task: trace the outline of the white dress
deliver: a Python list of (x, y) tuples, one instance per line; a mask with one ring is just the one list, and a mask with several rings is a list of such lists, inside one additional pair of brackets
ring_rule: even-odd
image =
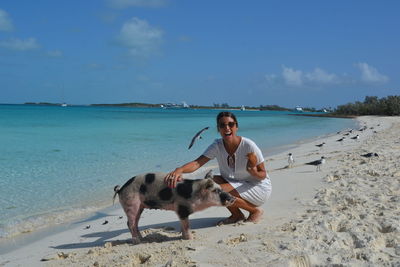
[(272, 191), (271, 182), (268, 176), (262, 180), (252, 176), (247, 171), (247, 160), (248, 162), (247, 154), (252, 152), (256, 154), (258, 160), (257, 165), (265, 161), (261, 151), (253, 141), (245, 137), (241, 137), (241, 141), (237, 149), (234, 154), (235, 160), (235, 165), (231, 167), (228, 164), (229, 158), (228, 160), (229, 155), (226, 151), (223, 143), (223, 139), (217, 139), (207, 148), (203, 154), (207, 158), (212, 159), (216, 158), (218, 162), (221, 176), (232, 185), (232, 187), (236, 189), (242, 198), (257, 206), (262, 205), (269, 197)]

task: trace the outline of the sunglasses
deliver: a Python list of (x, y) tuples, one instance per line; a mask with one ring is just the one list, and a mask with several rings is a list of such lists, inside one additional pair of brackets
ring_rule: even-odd
[(229, 128), (233, 128), (236, 124), (236, 122), (227, 122), (229, 123), (224, 124), (226, 123), (219, 123), (218, 126), (220, 128), (225, 128), (227, 125)]

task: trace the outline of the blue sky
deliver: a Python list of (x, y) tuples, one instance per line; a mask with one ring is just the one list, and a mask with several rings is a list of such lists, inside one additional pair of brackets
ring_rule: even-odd
[(59, 0), (1, 0), (0, 5), (0, 103), (49, 102), (65, 102), (74, 104), (142, 102), (150, 103), (181, 102), (196, 105), (211, 105), (215, 103), (227, 103), (231, 105), (278, 105), (288, 107), (299, 105), (307, 107), (331, 107), (356, 101), (363, 101), (365, 96), (377, 96), (400, 95), (400, 1), (339, 0), (333, 1), (204, 0), (200, 1), (188, 0)]

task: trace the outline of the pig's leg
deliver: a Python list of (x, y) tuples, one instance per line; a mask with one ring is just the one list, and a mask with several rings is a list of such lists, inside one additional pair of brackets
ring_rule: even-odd
[(142, 205), (139, 209), (138, 214), (137, 213), (135, 224), (136, 228), (136, 232), (137, 232), (140, 239), (142, 239), (142, 236), (138, 228), (138, 223), (141, 215), (144, 209), (144, 208)]
[(193, 239), (193, 238), (192, 234), (190, 230), (190, 226), (188, 217), (184, 219), (182, 219), (180, 220), (181, 224), (182, 237), (183, 239), (188, 240)]
[(143, 210), (139, 197), (134, 197), (125, 202), (123, 206), (124, 206), (124, 210), (127, 216), (128, 222), (127, 224), (132, 236), (132, 240), (133, 244), (137, 244), (140, 243), (140, 239), (141, 237), (140, 233), (138, 229), (138, 223), (141, 213)]
[(187, 240), (189, 239), (193, 239), (191, 232), (190, 233), (189, 215), (192, 213), (190, 207), (183, 205), (178, 205), (177, 210), (176, 210), (178, 215), (180, 219), (181, 224), (182, 238)]

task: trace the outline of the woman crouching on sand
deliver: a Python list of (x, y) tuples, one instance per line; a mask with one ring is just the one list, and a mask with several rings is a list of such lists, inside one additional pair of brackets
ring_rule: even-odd
[[(263, 210), (260, 206), (267, 200), (271, 193), (271, 183), (264, 166), (264, 159), (261, 151), (253, 141), (247, 138), (236, 135), (238, 128), (238, 122), (235, 115), (230, 112), (220, 112), (216, 118), (218, 130), (222, 138), (215, 140), (205, 151), (202, 155), (193, 161), (189, 162), (169, 173), (165, 178), (165, 183), (170, 187), (175, 188), (178, 181), (182, 180), (182, 174), (194, 172), (210, 160), (217, 158), (220, 172), (221, 175), (214, 176), (214, 181), (220, 185), (223, 190), (238, 198), (235, 201), (228, 209), (231, 213), (231, 216), (218, 223), (221, 224), (228, 224), (237, 222), (243, 220), (256, 223), (260, 221), (263, 214)], [(246, 218), (240, 209), (248, 211), (250, 215)]]

